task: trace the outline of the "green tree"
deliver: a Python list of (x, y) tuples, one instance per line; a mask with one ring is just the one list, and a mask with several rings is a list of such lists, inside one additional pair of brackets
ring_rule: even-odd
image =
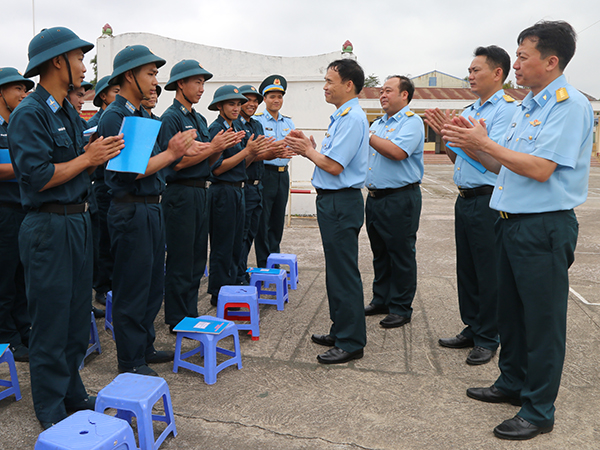
[(364, 87), (376, 87), (380, 86), (380, 81), (378, 77), (374, 74), (371, 74), (365, 78), (365, 82)]
[(502, 88), (505, 89), (515, 89), (515, 87), (512, 81), (513, 80), (509, 80), (503, 84)]
[(98, 70), (97, 67), (97, 55), (95, 55), (91, 60), (92, 67), (94, 74), (94, 78), (91, 82), (91, 85), (92, 83), (94, 90), (95, 88), (98, 80), (97, 79)]

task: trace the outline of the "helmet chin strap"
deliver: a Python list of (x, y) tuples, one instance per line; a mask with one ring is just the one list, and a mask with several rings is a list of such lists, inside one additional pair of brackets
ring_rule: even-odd
[(74, 91), (74, 87), (72, 73), (70, 64), (67, 53), (63, 53), (63, 57), (65, 60), (69, 78), (68, 92)]
[(142, 100), (150, 100), (150, 98), (146, 96), (145, 95), (142, 90), (139, 84), (134, 72), (133, 73), (133, 69), (131, 72), (137, 87), (142, 97)]
[(13, 112), (13, 108), (9, 107), (8, 103), (7, 103), (5, 98), (2, 92), (2, 89), (0, 89), (0, 94), (5, 105), (5, 106), (9, 113), (11, 113)]

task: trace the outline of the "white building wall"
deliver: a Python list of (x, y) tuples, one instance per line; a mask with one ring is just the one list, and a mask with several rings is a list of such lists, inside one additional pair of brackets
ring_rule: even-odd
[[(264, 55), (197, 44), (146, 33), (128, 33), (110, 37), (102, 36), (97, 41), (98, 79), (112, 72), (112, 62), (116, 54), (128, 45), (142, 44), (168, 62), (159, 70), (158, 79), (162, 88), (167, 83), (172, 66), (183, 59), (197, 59), (203, 67), (215, 76), (205, 84), (205, 91), (201, 100), (194, 108), (205, 117), (210, 125), (218, 114), (207, 109), (217, 88), (225, 84), (241, 85), (252, 84), (258, 88), (263, 79), (272, 74), (279, 74), (285, 77), (288, 82), (282, 113), (291, 117), (297, 128), (303, 130), (308, 135), (312, 134), (319, 144), (322, 140), (330, 121), (329, 117), (335, 111), (335, 107), (325, 102), (322, 89), (327, 66), (333, 61), (342, 57), (341, 52), (302, 57), (285, 57)], [(290, 166), (290, 175), (293, 188), (311, 189), (310, 181), (314, 167), (313, 163), (301, 157), (297, 156), (292, 159)], [(314, 201), (316, 194), (291, 194), (291, 214), (316, 214)], [(161, 115), (172, 103), (175, 93), (163, 90), (154, 113)], [(259, 105), (259, 111), (264, 110), (264, 105)]]

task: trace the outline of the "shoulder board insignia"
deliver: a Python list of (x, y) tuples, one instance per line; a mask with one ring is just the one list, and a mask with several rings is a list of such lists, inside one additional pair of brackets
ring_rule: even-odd
[[(6, 122), (5, 121), (1, 115), (0, 117), (0, 125), (2, 125)], [(7, 135), (1, 134), (0, 135), (1, 136), (3, 137)]]
[(348, 113), (352, 108), (353, 107), (349, 107), (345, 109), (340, 115), (340, 116), (344, 116), (348, 114)]
[(564, 86), (556, 91), (556, 99), (557, 103), (561, 102), (569, 98), (568, 92)]
[(410, 111), (408, 111), (405, 113), (407, 117), (410, 117), (414, 115), (414, 112)]
[(515, 101), (515, 99), (509, 95), (508, 94), (504, 94), (506, 95), (503, 95), (503, 98), (506, 102), (511, 103)]
[(281, 113), (282, 117), (284, 117), (290, 119), (291, 119), (291, 116), (286, 115), (282, 114)]
[(133, 105), (133, 104), (128, 101), (127, 101), (125, 105), (128, 110), (132, 113), (133, 113), (137, 110), (136, 109)]
[(264, 112), (257, 112), (259, 113), (255, 113), (254, 116), (260, 116), (264, 114)]

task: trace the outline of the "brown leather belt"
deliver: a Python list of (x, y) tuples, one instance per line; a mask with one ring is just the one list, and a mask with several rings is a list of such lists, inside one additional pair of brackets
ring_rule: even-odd
[(126, 195), (122, 197), (117, 197), (112, 199), (117, 203), (138, 203), (155, 204), (159, 204), (161, 201), (161, 195), (151, 196), (139, 196), (130, 194), (126, 194)]
[(476, 196), (487, 195), (492, 194), (494, 187), (489, 185), (485, 185), (487, 186), (482, 186), (474, 188), (467, 189), (463, 189), (459, 188), (459, 195), (464, 198), (471, 198)]
[(285, 172), (288, 170), (288, 166), (278, 166), (270, 164), (265, 164), (265, 169), (272, 171), (281, 172)]
[(416, 181), (415, 183), (409, 184), (399, 188), (376, 189), (369, 189), (369, 196), (373, 198), (379, 198), (384, 197), (393, 193), (413, 189), (420, 184)]
[(206, 189), (208, 180), (205, 178), (194, 178), (190, 179), (183, 179), (173, 180), (168, 182), (168, 185), (173, 184), (177, 184), (186, 186), (191, 187), (196, 187), (204, 189)]
[(69, 204), (49, 203), (45, 203), (41, 205), (38, 209), (39, 212), (58, 214), (62, 215), (66, 215), (82, 213), (86, 212), (89, 208), (89, 203), (87, 202), (77, 204)]

